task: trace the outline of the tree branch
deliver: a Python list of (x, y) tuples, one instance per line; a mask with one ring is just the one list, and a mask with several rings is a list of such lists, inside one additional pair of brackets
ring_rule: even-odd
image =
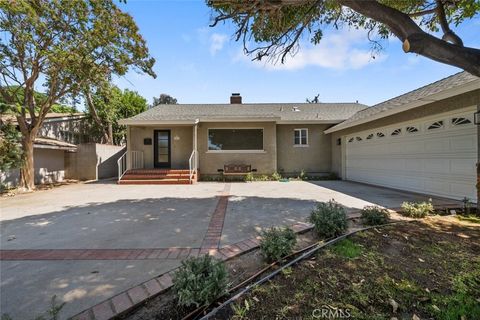
[(442, 40), (451, 42), (452, 43), (461, 46), (463, 46), (463, 42), (459, 36), (457, 35), (450, 29), (449, 24), (446, 17), (444, 5), (442, 1), (440, 0), (436, 0), (437, 5), (436, 9), (438, 20), (444, 34), (442, 38)]
[(396, 36), (403, 42), (403, 48), (405, 52), (413, 52), (439, 62), (459, 67), (472, 74), (480, 77), (480, 50), (478, 49), (460, 46), (437, 38), (423, 31), (407, 14), (382, 4), (376, 1), (348, 0), (337, 0), (342, 4), (363, 15), (386, 25), (391, 31)]

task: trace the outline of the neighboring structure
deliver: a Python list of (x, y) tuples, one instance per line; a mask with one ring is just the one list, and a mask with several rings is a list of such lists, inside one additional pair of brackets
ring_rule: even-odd
[[(85, 180), (94, 180), (117, 176), (117, 161), (123, 152), (124, 147), (98, 144), (89, 132), (89, 126), (86, 115), (82, 113), (48, 113), (34, 143), (34, 158), (35, 184), (40, 184), (60, 182), (66, 179)], [(9, 188), (14, 187), (18, 184), (19, 170), (13, 169), (6, 172), (0, 172), (0, 183)], [(14, 117), (9, 115), (2, 115), (2, 121), (16, 122)]]
[[(480, 78), (462, 72), (369, 108), (359, 103), (329, 103), (307, 104), (303, 103), (243, 104), (240, 94), (232, 94), (230, 104), (161, 105), (119, 123), (127, 125), (127, 153), (120, 164), (120, 175), (127, 174), (121, 182), (142, 183), (142, 179), (152, 183), (177, 175), (177, 181), (184, 181), (196, 173), (207, 175), (220, 175), (227, 165), (249, 165), (255, 174), (271, 174), (276, 171), (284, 175), (296, 175), (303, 169), (311, 175), (320, 175), (334, 172), (344, 179), (459, 199), (465, 197), (476, 199), (475, 182), (475, 165), (477, 161), (477, 129), (474, 124), (473, 115), (480, 101)], [(141, 169), (148, 169), (148, 176), (141, 177)], [(184, 171), (169, 171), (164, 169), (183, 169)]]

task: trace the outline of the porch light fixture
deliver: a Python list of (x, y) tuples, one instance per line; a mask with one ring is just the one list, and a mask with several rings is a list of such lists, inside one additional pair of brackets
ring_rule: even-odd
[(474, 124), (476, 125), (480, 125), (480, 111), (478, 111), (474, 113)]

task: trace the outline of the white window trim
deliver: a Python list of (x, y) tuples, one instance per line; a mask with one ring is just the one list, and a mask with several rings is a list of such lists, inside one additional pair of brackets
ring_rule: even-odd
[(206, 153), (231, 153), (229, 154), (236, 153), (266, 153), (266, 149), (250, 150), (210, 150), (209, 147), (209, 131), (211, 130), (224, 129), (229, 130), (227, 129), (233, 130), (233, 129), (237, 130), (248, 129), (261, 129), (262, 131), (262, 146), (265, 147), (265, 131), (264, 127), (240, 127), (242, 128), (236, 127), (215, 127), (211, 128), (207, 128), (207, 144)]
[[(296, 147), (309, 147), (309, 132), (308, 128), (295, 128), (294, 131), (294, 142), (293, 146)], [(295, 144), (295, 133), (296, 131), (300, 131), (299, 138), (300, 136), (300, 144)], [(305, 130), (306, 132), (306, 144), (301, 144), (302, 136), (302, 130)]]

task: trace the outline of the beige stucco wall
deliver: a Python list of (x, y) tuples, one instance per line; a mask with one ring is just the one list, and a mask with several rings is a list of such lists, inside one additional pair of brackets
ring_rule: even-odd
[[(154, 168), (154, 130), (171, 130), (171, 158), (172, 168), (188, 168), (188, 161), (193, 149), (193, 126), (189, 125), (190, 126), (146, 126), (142, 127), (136, 126), (131, 126), (129, 130), (128, 143), (128, 147), (130, 151), (143, 151), (145, 168)], [(152, 138), (152, 145), (144, 145), (144, 138)]]
[[(205, 122), (198, 125), (198, 140), (199, 162), (199, 167), (201, 175), (214, 175), (218, 174), (218, 169), (223, 169), (224, 164), (241, 164), (252, 165), (252, 169), (256, 169), (258, 174), (271, 174), (277, 170), (276, 145), (276, 126), (274, 122), (234, 123), (209, 123)], [(264, 132), (264, 142), (263, 140), (264, 151), (252, 153), (242, 152), (235, 153), (227, 152), (214, 152), (208, 151), (208, 128), (263, 128)]]
[[(286, 175), (297, 174), (303, 169), (308, 173), (328, 173), (331, 169), (331, 140), (329, 135), (323, 133), (330, 125), (322, 124), (317, 125), (277, 125), (278, 171)], [(294, 129), (299, 129), (304, 128), (308, 129), (308, 147), (304, 147), (294, 146)]]
[(34, 148), (34, 153), (35, 184), (39, 184), (57, 182), (63, 181), (65, 173), (64, 152), (63, 150), (43, 149), (39, 148)]
[[(468, 107), (473, 106), (480, 103), (480, 89), (450, 98), (434, 102), (424, 106), (416, 108), (390, 116), (367, 123), (359, 125), (332, 133), (331, 135), (332, 155), (332, 172), (337, 173), (340, 177), (342, 174), (342, 165), (345, 152), (343, 151), (345, 147), (345, 136), (353, 133), (376, 128), (391, 125), (397, 123), (416, 119)], [(337, 145), (337, 139), (339, 138), (343, 139), (341, 145)]]
[[(59, 150), (42, 148), (34, 148), (34, 180), (35, 184), (41, 184), (59, 182), (63, 181), (65, 178), (65, 165), (64, 156), (65, 152), (63, 150)], [(19, 169), (12, 169), (5, 172), (0, 172), (0, 182), (9, 188), (17, 186), (19, 181)]]

